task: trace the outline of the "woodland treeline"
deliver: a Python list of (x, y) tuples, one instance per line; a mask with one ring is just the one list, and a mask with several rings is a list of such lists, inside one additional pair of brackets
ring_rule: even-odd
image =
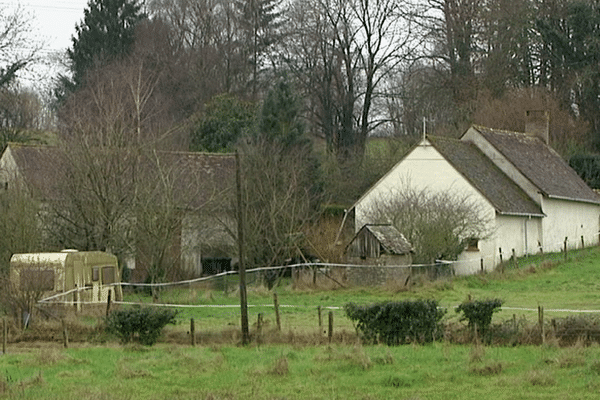
[[(0, 66), (0, 129), (2, 142), (36, 140), (47, 129), (57, 133), (58, 141), (82, 156), (75, 162), (91, 165), (98, 148), (219, 152), (239, 151), (245, 164), (248, 220), (257, 264), (268, 264), (297, 255), (299, 249), (309, 247), (324, 260), (328, 251), (309, 239), (315, 215), (321, 215), (325, 204), (342, 204), (338, 209), (328, 206), (329, 213), (339, 213), (359, 197), (423, 133), (458, 137), (473, 123), (503, 129), (524, 131), (526, 110), (550, 111), (550, 144), (567, 159), (575, 158), (594, 179), (600, 135), (600, 2), (592, 0), (151, 0), (90, 0), (64, 59), (70, 72), (58, 77), (50, 96), (52, 117), (48, 117), (46, 104), (18, 84), (18, 74), (42, 56), (34, 51)], [(135, 207), (127, 201), (113, 202), (100, 198), (112, 192), (106, 188), (85, 201), (112, 207)], [(2, 35), (4, 56), (16, 47), (16, 36)], [(87, 247), (105, 248), (110, 241), (89, 241)], [(86, 218), (90, 224), (108, 217), (101, 213)], [(21, 32), (18, 24), (5, 24), (6, 31)], [(100, 185), (115, 185), (114, 180)]]

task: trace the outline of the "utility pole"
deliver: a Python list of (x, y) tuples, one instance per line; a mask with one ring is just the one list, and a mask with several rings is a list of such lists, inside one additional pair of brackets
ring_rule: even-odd
[(245, 345), (249, 343), (249, 335), (248, 312), (246, 285), (246, 279), (244, 253), (244, 221), (242, 187), (241, 167), (239, 154), (236, 150), (235, 156), (236, 162), (237, 216), (238, 224), (238, 241), (239, 263), (239, 279), (240, 297), (241, 317), (242, 339), (242, 344)]

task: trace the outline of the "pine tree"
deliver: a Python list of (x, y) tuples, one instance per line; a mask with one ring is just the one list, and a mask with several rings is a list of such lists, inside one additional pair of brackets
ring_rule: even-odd
[(59, 100), (78, 88), (84, 83), (86, 73), (92, 69), (100, 67), (128, 53), (133, 45), (135, 37), (135, 29), (138, 23), (147, 17), (142, 11), (139, 0), (90, 0), (84, 12), (84, 19), (76, 27), (76, 35), (72, 37), (72, 47), (67, 50), (67, 55), (69, 60), (72, 77), (61, 76), (59, 86), (56, 93)]

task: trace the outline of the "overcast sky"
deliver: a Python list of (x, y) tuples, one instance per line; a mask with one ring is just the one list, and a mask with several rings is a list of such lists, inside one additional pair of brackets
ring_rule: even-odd
[[(46, 51), (52, 51), (63, 50), (70, 46), (70, 38), (75, 32), (75, 25), (83, 19), (83, 13), (88, 1), (84, 0), (22, 0), (12, 1), (8, 0), (8, 4), (20, 4), (25, 11), (31, 14), (34, 22), (33, 27), (38, 30), (41, 36), (48, 44)], [(7, 0), (0, 0), (1, 3)]]
[[(48, 60), (53, 54), (62, 53), (71, 45), (71, 38), (75, 33), (75, 25), (82, 20), (88, 0), (0, 0), (0, 8), (8, 11), (13, 10), (19, 5), (31, 22), (32, 31), (31, 35), (36, 41), (45, 43), (40, 55)], [(57, 65), (35, 65), (35, 73), (25, 74), (21, 80), (26, 86), (46, 86), (52, 77), (60, 71)]]

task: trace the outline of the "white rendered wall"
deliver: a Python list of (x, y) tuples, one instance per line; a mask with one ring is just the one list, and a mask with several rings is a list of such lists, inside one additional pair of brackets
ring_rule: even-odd
[(489, 270), (495, 266), (496, 229), (495, 224), (496, 214), (493, 206), (450, 164), (441, 155), (428, 141), (424, 141), (411, 152), (363, 196), (355, 205), (355, 230), (357, 231), (367, 223), (374, 223), (369, 218), (369, 210), (375, 208), (380, 199), (389, 198), (395, 190), (399, 190), (408, 185), (419, 190), (426, 189), (432, 192), (442, 191), (452, 193), (457, 193), (461, 196), (469, 196), (476, 202), (480, 204), (482, 215), (490, 224), (487, 228), (491, 235), (488, 239), (479, 242), (479, 251), (473, 252), (464, 252), (459, 258), (460, 262), (456, 263), (455, 268), (459, 274), (467, 274), (476, 272), (480, 270), (480, 259), (484, 258), (484, 269)]
[(541, 233), (542, 219), (523, 216), (497, 215), (495, 222), (495, 228), (490, 237), (479, 242), (479, 251), (465, 251), (459, 257), (455, 267), (455, 273), (459, 275), (466, 275), (480, 272), (483, 259), (483, 270), (490, 271), (501, 262), (500, 255), (500, 248), (502, 251), (502, 261), (507, 261), (512, 255), (513, 248), (517, 257), (523, 256), (527, 254), (535, 254), (539, 252), (538, 240), (541, 242)]
[(597, 245), (599, 236), (600, 226), (600, 206), (594, 204), (554, 199), (544, 198), (542, 207), (544, 212), (547, 216), (543, 221), (543, 241), (542, 243), (544, 252), (554, 252), (561, 251), (564, 245), (565, 238), (568, 238), (568, 248), (581, 248), (581, 237), (584, 236), (584, 246)]
[(495, 215), (495, 210), (487, 200), (449, 163), (444, 159), (438, 151), (425, 140), (395, 166), (355, 204), (355, 231), (357, 232), (364, 224), (372, 222), (368, 218), (369, 210), (375, 208), (378, 202), (391, 196), (394, 192), (408, 185), (419, 190), (427, 189), (433, 192), (442, 191), (453, 193), (457, 193), (462, 196), (469, 196), (481, 204), (482, 212), (491, 220)]

